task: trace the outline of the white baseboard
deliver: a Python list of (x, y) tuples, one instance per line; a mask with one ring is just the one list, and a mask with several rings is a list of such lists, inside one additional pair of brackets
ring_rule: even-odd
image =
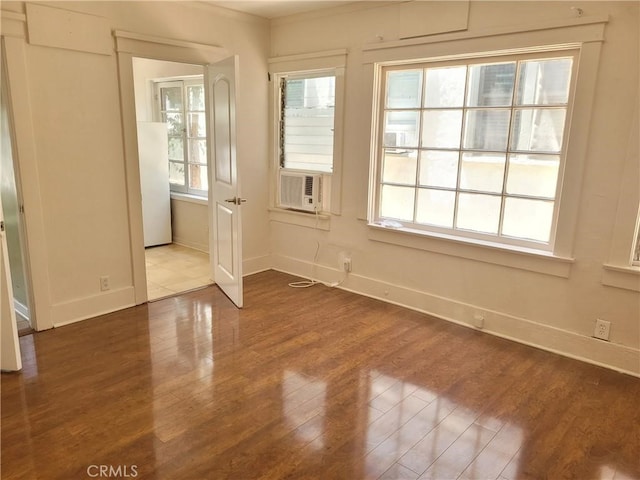
[(243, 260), (243, 276), (247, 276), (264, 271), (271, 269), (271, 255), (266, 255), (264, 256), (256, 257), (248, 259)]
[(173, 236), (172, 243), (187, 247), (196, 250), (209, 254), (209, 244), (203, 244), (178, 237)]
[(135, 305), (134, 287), (130, 286), (70, 301), (52, 305), (52, 317), (54, 327), (58, 327), (119, 310), (130, 307)]
[[(640, 350), (586, 336), (501, 312), (491, 311), (481, 307), (465, 303), (356, 274), (351, 272), (339, 288), (425, 313), (469, 328), (478, 329), (473, 326), (475, 312), (481, 311), (484, 317), (483, 332), (593, 364), (640, 377)], [(272, 255), (272, 268), (290, 274), (306, 277), (312, 270), (316, 272), (318, 280), (329, 283), (339, 281), (344, 274), (340, 270), (318, 265), (312, 268), (312, 263), (281, 255)]]

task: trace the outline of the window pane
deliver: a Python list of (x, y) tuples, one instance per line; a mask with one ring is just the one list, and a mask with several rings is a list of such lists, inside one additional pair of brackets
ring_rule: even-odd
[(497, 234), (499, 222), (501, 202), (502, 197), (478, 194), (460, 193), (458, 200), (457, 228), (491, 234)]
[(384, 147), (418, 147), (419, 114), (418, 111), (390, 111), (385, 113)]
[(515, 80), (516, 62), (508, 63), (470, 66), (467, 105), (472, 107), (485, 106), (508, 106), (512, 104), (512, 99)]
[(395, 150), (385, 150), (383, 169), (382, 181), (386, 183), (398, 183), (411, 185), (415, 185), (416, 180), (417, 162), (417, 151), (414, 150), (402, 153), (396, 153)]
[(182, 111), (182, 88), (178, 86), (174, 87), (160, 87), (161, 106), (161, 110), (166, 111)]
[(187, 86), (187, 110), (194, 111), (205, 111), (204, 93), (204, 89), (203, 85), (198, 85), (196, 86)]
[(507, 146), (510, 110), (475, 110), (467, 111), (464, 138), (464, 147), (468, 149), (505, 151)]
[(178, 113), (163, 113), (163, 120), (167, 125), (169, 135), (182, 135), (184, 130), (183, 119), (183, 115)]
[(187, 135), (190, 137), (206, 137), (206, 126), (205, 113), (188, 113)]
[(566, 104), (568, 100), (570, 80), (572, 64), (572, 59), (569, 58), (542, 60), (520, 62), (519, 82), (516, 102), (518, 105), (529, 104), (541, 105), (556, 104)]
[(199, 165), (189, 164), (189, 188), (201, 190), (208, 190), (207, 166), (203, 165)]
[(450, 228), (453, 226), (454, 211), (455, 205), (455, 192), (438, 190), (422, 189), (418, 189), (418, 198), (416, 218), (416, 223), (427, 224)]
[(462, 162), (460, 184), (460, 188), (464, 189), (498, 193), (502, 193), (506, 155), (502, 155), (497, 153), (493, 154), (473, 153), (469, 152), (462, 155)]
[(560, 152), (562, 148), (563, 136), (565, 117), (565, 109), (533, 108), (531, 109), (521, 109), (515, 110), (514, 117), (512, 139), (512, 149), (516, 150), (554, 152)]
[(285, 79), (284, 84), (284, 108), (282, 114), (282, 120), (284, 124), (284, 136), (281, 140), (284, 154), (284, 167), (327, 172), (332, 172), (333, 162), (334, 118), (335, 104), (335, 76), (295, 79)]
[(456, 67), (428, 69), (426, 74), (425, 93), (425, 107), (430, 108), (453, 107), (463, 107), (467, 66)]
[(408, 221), (413, 221), (413, 217), (415, 188), (386, 185), (382, 185), (380, 215), (382, 217)]
[(462, 110), (428, 110), (423, 112), (422, 143), (422, 147), (439, 148), (460, 148), (460, 142), (462, 123)]
[(538, 196), (554, 198), (555, 196), (559, 167), (560, 157), (553, 155), (527, 155), (515, 154), (509, 156), (509, 161), (506, 193), (533, 196)]
[(505, 204), (502, 234), (509, 236), (534, 240), (545, 242), (549, 241), (550, 230), (552, 222), (554, 203), (550, 201), (533, 200), (514, 198), (505, 198)]
[(185, 180), (184, 163), (170, 162), (169, 163), (169, 179), (170, 183), (185, 186)]
[(455, 188), (457, 183), (458, 163), (459, 152), (439, 151), (428, 150), (420, 152), (420, 176), (419, 181), (422, 186), (433, 186)]
[(422, 70), (405, 70), (403, 71), (394, 71), (388, 72), (387, 79), (387, 87), (386, 108), (415, 108), (420, 106), (421, 100), (420, 94), (422, 87)]
[(188, 161), (191, 163), (207, 164), (207, 159), (206, 140), (190, 139), (188, 140), (189, 150), (189, 154)]
[(184, 152), (183, 137), (168, 137), (168, 156), (170, 160), (184, 161)]

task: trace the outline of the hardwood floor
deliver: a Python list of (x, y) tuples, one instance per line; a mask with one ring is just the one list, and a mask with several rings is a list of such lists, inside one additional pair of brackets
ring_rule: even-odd
[(245, 279), (245, 309), (237, 310), (215, 286), (56, 329), (20, 338), (25, 369), (19, 374), (2, 374), (1, 407), (1, 463), (3, 479), (63, 479), (96, 478), (100, 468), (118, 478), (199, 479), (561, 479), (640, 479), (640, 379), (530, 348), (371, 299), (319, 285), (308, 289), (290, 289), (291, 276), (269, 271)]

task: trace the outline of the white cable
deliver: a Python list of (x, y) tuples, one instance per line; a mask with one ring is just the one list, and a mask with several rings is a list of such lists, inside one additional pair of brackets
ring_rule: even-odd
[[(308, 288), (313, 286), (317, 284), (321, 284), (325, 286), (330, 288), (334, 288), (342, 284), (344, 280), (344, 278), (338, 282), (331, 283), (331, 284), (323, 282), (316, 280), (314, 275), (318, 256), (320, 248), (320, 241), (316, 239), (316, 248), (315, 253), (313, 259), (312, 267), (311, 278), (305, 280), (293, 282), (289, 283), (288, 286), (294, 288)], [(318, 231), (319, 217), (319, 211), (316, 206), (315, 213), (315, 230)]]

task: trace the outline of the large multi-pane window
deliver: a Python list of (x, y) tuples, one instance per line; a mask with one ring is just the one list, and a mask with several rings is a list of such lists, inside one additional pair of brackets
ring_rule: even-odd
[(377, 154), (377, 176), (374, 215), (374, 222), (392, 221), (410, 229), (439, 232), (540, 248), (551, 248), (555, 226), (564, 159), (574, 57), (566, 52), (555, 53), (390, 66), (383, 68)]
[(280, 133), (279, 137), (280, 155), (280, 166), (284, 168), (331, 173), (333, 169), (334, 141), (334, 124), (336, 96), (335, 92), (336, 80), (335, 74), (314, 74), (281, 76), (280, 81)]
[(169, 174), (170, 187), (172, 191), (207, 196), (208, 184), (207, 170), (206, 123), (204, 91), (203, 80), (195, 79), (156, 83), (157, 98), (159, 103), (159, 120), (167, 124), (168, 144)]

